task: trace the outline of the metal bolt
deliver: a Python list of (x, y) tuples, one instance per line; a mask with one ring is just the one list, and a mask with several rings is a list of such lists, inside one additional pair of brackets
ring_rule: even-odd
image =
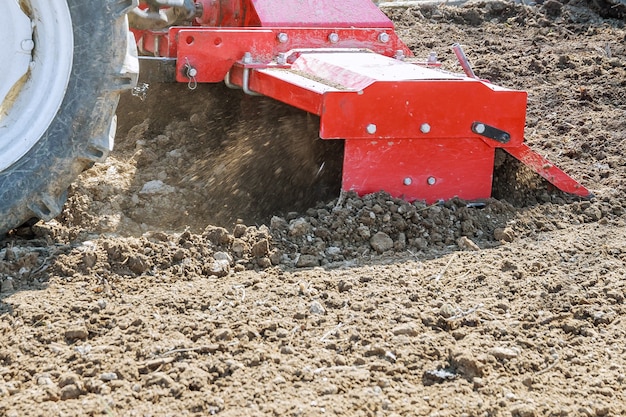
[(400, 50), (396, 50), (394, 54), (394, 59), (399, 60), (404, 60), (405, 57), (404, 52), (405, 51)]
[(403, 180), (403, 184), (406, 186), (410, 186), (412, 183), (412, 179), (409, 177), (408, 177)]
[(482, 123), (477, 123), (474, 127), (474, 131), (479, 134), (483, 134), (485, 132), (486, 128), (484, 124)]
[(287, 33), (282, 32), (277, 35), (277, 38), (280, 43), (286, 43), (289, 39)]
[(366, 131), (370, 134), (375, 134), (377, 130), (377, 126), (374, 124), (370, 124), (366, 127)]
[(386, 33), (382, 32), (384, 33), (380, 33), (378, 37), (378, 40), (383, 43), (387, 43), (390, 39), (390, 36)]
[(329, 42), (333, 43), (337, 43), (339, 40), (339, 35), (336, 33), (332, 33), (328, 35), (328, 38)]
[(431, 130), (431, 126), (427, 123), (423, 123), (420, 127), (420, 131), (425, 134), (428, 134)]
[(280, 52), (277, 57), (276, 60), (279, 65), (283, 65), (286, 64), (287, 60), (287, 54), (283, 52)]
[(427, 60), (428, 65), (429, 64), (432, 64), (437, 63), (437, 53), (433, 51), (432, 53), (431, 51)]
[(250, 52), (245, 52), (242, 60), (244, 64), (248, 64), (252, 63), (252, 56)]
[(198, 70), (195, 68), (189, 65), (188, 64), (186, 71), (188, 79), (189, 78), (195, 78), (198, 74)]
[(428, 185), (432, 185), (431, 186), (436, 184), (436, 178), (431, 176), (432, 177), (428, 177), (427, 181)]
[(35, 45), (33, 40), (31, 39), (26, 39), (21, 42), (21, 47), (23, 51), (28, 52), (29, 52), (33, 50)]

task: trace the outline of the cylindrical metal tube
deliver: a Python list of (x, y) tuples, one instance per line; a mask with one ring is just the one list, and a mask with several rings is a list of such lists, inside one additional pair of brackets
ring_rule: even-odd
[(460, 44), (456, 42), (452, 47), (452, 48), (460, 64), (463, 69), (465, 74), (469, 77), (478, 79), (473, 70)]

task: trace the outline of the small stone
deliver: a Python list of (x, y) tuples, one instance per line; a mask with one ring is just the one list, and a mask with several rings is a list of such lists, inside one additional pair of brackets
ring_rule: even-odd
[(513, 230), (511, 228), (507, 227), (508, 228), (496, 228), (494, 231), (494, 239), (495, 239), (502, 242), (513, 242), (515, 238), (515, 234)]
[(290, 334), (290, 332), (286, 329), (282, 328), (278, 328), (276, 331), (276, 337), (283, 339), (288, 337)]
[(150, 262), (149, 258), (144, 255), (140, 254), (135, 254), (137, 255), (130, 256), (127, 261), (127, 265), (132, 272), (138, 275), (140, 275), (147, 271), (150, 267)]
[(215, 338), (218, 340), (223, 340), (227, 341), (232, 339), (233, 335), (232, 331), (229, 329), (217, 329), (215, 333)]
[(478, 245), (466, 236), (461, 236), (457, 241), (457, 245), (463, 250), (479, 251), (480, 249)]
[(300, 255), (296, 264), (296, 266), (300, 268), (309, 267), (314, 267), (319, 266), (320, 262), (318, 257), (314, 255), (305, 254), (301, 254), (303, 255)]
[(245, 235), (246, 231), (247, 231), (247, 227), (245, 224), (239, 223), (235, 225), (233, 230), (233, 234), (235, 238), (240, 238)]
[(100, 380), (107, 382), (111, 381), (116, 380), (118, 379), (118, 375), (114, 372), (110, 372), (108, 373), (104, 373), (100, 375)]
[(484, 373), (482, 365), (473, 357), (465, 353), (461, 352), (459, 353), (453, 353), (450, 360), (451, 364), (456, 371), (463, 376), (471, 380), (476, 377), (482, 377)]
[(392, 333), (397, 336), (399, 335), (416, 336), (420, 333), (415, 329), (413, 325), (406, 323), (408, 324), (403, 324), (396, 327), (392, 329)]
[(309, 309), (310, 313), (320, 315), (325, 314), (325, 310), (323, 306), (317, 301), (313, 301), (310, 306)]
[(387, 351), (383, 346), (376, 344), (372, 345), (369, 345), (365, 347), (365, 349), (364, 356), (369, 357), (375, 356), (379, 356), (384, 357)]
[(343, 280), (340, 280), (338, 284), (338, 288), (339, 292), (346, 292), (350, 291), (353, 287), (353, 286), (352, 282)]
[(422, 376), (422, 380), (424, 385), (428, 386), (442, 383), (448, 381), (454, 380), (457, 376), (457, 375), (449, 370), (445, 369), (437, 369), (433, 370), (425, 371)]
[(53, 385), (53, 382), (50, 376), (48, 375), (42, 375), (37, 378), (37, 385), (42, 386), (49, 386)]
[(317, 394), (322, 395), (332, 395), (337, 394), (339, 391), (339, 387), (333, 384), (327, 384), (320, 388)]
[(600, 417), (609, 415), (610, 411), (610, 409), (608, 406), (604, 405), (599, 405), (595, 407), (595, 415)]
[(454, 316), (458, 313), (457, 309), (450, 304), (449, 303), (445, 303), (440, 307), (439, 312), (439, 313), (442, 317), (447, 318), (449, 318)]
[(276, 230), (281, 231), (288, 229), (289, 225), (285, 219), (281, 217), (275, 216), (273, 216), (270, 221), (270, 227), (272, 230)]
[(279, 265), (281, 261), (283, 255), (281, 251), (277, 249), (275, 249), (271, 251), (269, 255), (269, 259), (272, 265)]
[(68, 385), (72, 385), (79, 386), (80, 384), (80, 378), (77, 374), (69, 372), (63, 374), (59, 376), (58, 383), (59, 387), (64, 387)]
[(10, 292), (14, 291), (13, 278), (9, 277), (6, 277), (2, 282), (0, 287), (0, 291), (4, 293), (5, 292)]
[(89, 269), (93, 268), (96, 265), (97, 261), (97, 254), (94, 252), (85, 252), (84, 254), (83, 252), (83, 257), (82, 262), (85, 267)]
[(326, 249), (326, 254), (330, 256), (336, 256), (341, 254), (341, 248), (335, 246), (331, 246)]
[(74, 384), (70, 384), (63, 387), (60, 392), (60, 398), (61, 400), (65, 400), (76, 399), (80, 397), (81, 393), (80, 389), (75, 385)]
[(87, 339), (89, 334), (87, 329), (84, 325), (80, 325), (75, 327), (70, 328), (65, 331), (65, 338), (71, 341), (72, 340), (85, 340)]
[(485, 382), (483, 378), (477, 377), (475, 377), (472, 381), (475, 389), (476, 388), (481, 388), (485, 386)]
[(365, 226), (366, 225), (362, 225), (357, 228), (357, 232), (360, 237), (364, 240), (366, 240), (370, 239), (371, 235), (371, 231), (370, 231), (369, 227)]
[[(561, 14), (562, 8), (563, 7), (562, 3), (557, 0), (548, 0), (543, 3), (544, 10), (545, 9), (546, 10), (546, 14), (550, 16), (557, 16)], [(561, 59), (558, 61), (561, 63)]]
[(298, 218), (290, 222), (289, 227), (289, 235), (295, 237), (299, 236), (303, 236), (309, 232), (312, 226), (306, 220), (302, 218)]
[(246, 242), (239, 238), (235, 238), (232, 245), (231, 249), (234, 254), (238, 257), (242, 257), (246, 252), (250, 250), (249, 246)]
[(254, 244), (252, 247), (251, 251), (253, 256), (258, 257), (264, 257), (268, 255), (270, 251), (270, 247), (269, 242), (267, 239), (262, 239)]
[(508, 348), (502, 347), (495, 347), (489, 350), (489, 354), (490, 354), (496, 358), (501, 360), (510, 359), (517, 357), (519, 355), (519, 351), (515, 349)]
[(224, 261), (229, 263), (227, 264), (231, 264), (233, 263), (233, 259), (231, 255), (225, 252), (216, 252), (213, 254), (213, 258), (217, 261), (219, 262)]
[(257, 265), (262, 268), (268, 268), (272, 266), (272, 262), (269, 257), (262, 257), (258, 259), (257, 260)]
[(280, 375), (278, 376), (272, 380), (272, 383), (276, 385), (282, 385), (286, 383), (286, 379), (282, 376)]
[(232, 244), (235, 237), (228, 232), (225, 228), (212, 226), (208, 226), (203, 232), (203, 236), (216, 246), (227, 246)]
[(290, 346), (282, 346), (280, 350), (281, 354), (293, 354), (294, 352), (293, 348)]
[(208, 265), (208, 275), (219, 277), (223, 277), (228, 275), (230, 271), (230, 265), (228, 261), (224, 260), (215, 260)]
[(167, 185), (161, 180), (154, 180), (148, 182), (144, 184), (139, 194), (166, 194), (174, 192), (175, 188), (171, 186)]
[(393, 240), (384, 232), (379, 232), (370, 238), (370, 243), (371, 247), (379, 253), (382, 253), (389, 250), (393, 248), (394, 244)]
[(514, 417), (535, 417), (536, 414), (535, 407), (529, 404), (521, 404), (523, 405), (518, 405), (513, 407), (511, 410), (511, 416)]
[(602, 217), (602, 213), (600, 209), (596, 206), (592, 206), (584, 210), (584, 214), (592, 221), (597, 221), (601, 219)]
[(163, 387), (168, 388), (174, 385), (174, 380), (170, 376), (163, 372), (154, 372), (147, 378), (146, 383), (147, 386), (157, 385)]

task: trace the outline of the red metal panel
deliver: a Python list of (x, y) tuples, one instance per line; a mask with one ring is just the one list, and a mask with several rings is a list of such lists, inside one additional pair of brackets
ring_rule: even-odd
[[(248, 28), (244, 29), (234, 28), (215, 28), (196, 27), (186, 29), (178, 28), (172, 31), (170, 36), (176, 36), (178, 64), (179, 70), (188, 63), (198, 70), (196, 82), (220, 82), (236, 60), (240, 60), (245, 52), (250, 52), (254, 62), (268, 64), (281, 52), (288, 52), (295, 49), (348, 48), (366, 48), (390, 57), (398, 50), (402, 50), (406, 56), (411, 56), (411, 52), (407, 48), (393, 32), (385, 29), (300, 28)], [(185, 82), (189, 80), (184, 76), (182, 71), (178, 71), (179, 76), (178, 81)], [(383, 33), (389, 36), (386, 42), (382, 42), (378, 36)], [(330, 42), (329, 34), (337, 34), (337, 42)], [(279, 41), (279, 34), (286, 35)]]
[[(378, 8), (371, 0), (346, 0), (330, 1), (308, 0), (249, 0), (258, 17), (259, 25), (264, 26), (305, 27), (347, 27), (370, 28), (374, 27), (385, 28), (393, 28), (392, 22)], [(247, 22), (250, 24), (255, 22)]]
[[(421, 138), (425, 139), (463, 137), (482, 137), (470, 131), (472, 124), (477, 121), (496, 127), (509, 133), (512, 138), (507, 145), (485, 138), (488, 144), (495, 147), (516, 146), (523, 142), (525, 116), (526, 94), (522, 92), (506, 91), (493, 91), (479, 81), (462, 80), (425, 80), (417, 81), (377, 82), (359, 92), (339, 92), (325, 95), (321, 123), (321, 138), (328, 138)], [(423, 125), (428, 126), (425, 131), (420, 130)]]
[(527, 145), (523, 144), (517, 147), (513, 147), (505, 148), (506, 151), (539, 174), (562, 191), (572, 194), (587, 198), (594, 197), (591, 192), (545, 158), (532, 150)]
[(478, 139), (435, 139), (427, 141), (417, 140), (346, 140), (342, 189), (347, 191), (353, 190), (362, 195), (383, 190), (395, 197), (400, 197), (410, 201), (423, 200), (429, 203), (452, 198), (456, 196), (469, 200), (487, 198), (491, 195), (492, 176), (495, 150)]
[(202, 83), (221, 82), (236, 61), (242, 59), (245, 52), (250, 52), (256, 57), (262, 58), (268, 61), (272, 58), (275, 35), (268, 29), (213, 29), (209, 30), (195, 29), (185, 29), (178, 32), (178, 41), (177, 80), (181, 82), (189, 81), (182, 70), (185, 65), (192, 65), (197, 71), (196, 81)]
[[(331, 53), (320, 53), (302, 54), (291, 67), (295, 70), (255, 70), (251, 72), (249, 87), (254, 91), (267, 95), (321, 116), (320, 137), (327, 139), (374, 139), (381, 138), (396, 139), (401, 138), (418, 139), (475, 137), (494, 147), (518, 146), (523, 140), (525, 117), (526, 92), (502, 89), (478, 80), (455, 76), (368, 53), (341, 53), (336, 56), (347, 56), (381, 58), (394, 65), (372, 71), (373, 64), (366, 68), (362, 64), (351, 66), (345, 61), (344, 65), (320, 66), (298, 65), (307, 55), (336, 55)], [(475, 134), (471, 129), (473, 122), (480, 122), (508, 132), (511, 136), (510, 142), (504, 144)], [(232, 82), (241, 85), (240, 67), (233, 74)], [(306, 62), (317, 62), (314, 58)]]
[[(314, 80), (303, 78), (296, 74), (290, 71), (271, 69), (257, 70), (252, 72), (249, 86), (251, 90), (291, 105), (303, 110), (317, 115), (321, 115), (323, 95), (328, 91), (334, 90), (333, 88), (321, 84)], [(232, 80), (236, 85), (241, 85), (241, 70), (233, 72), (233, 76)]]

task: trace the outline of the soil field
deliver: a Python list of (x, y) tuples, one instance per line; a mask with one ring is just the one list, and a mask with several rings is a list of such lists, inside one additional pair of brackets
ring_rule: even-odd
[(461, 72), (450, 46), (461, 42), (479, 77), (529, 93), (526, 132), (527, 143), (592, 190), (596, 197), (586, 201), (564, 195), (503, 154), (498, 156), (493, 198), (476, 205), (457, 199), (441, 204), (408, 203), (381, 193), (363, 197), (339, 193), (341, 143), (316, 140), (317, 119), (264, 99), (210, 85), (189, 92), (186, 85), (151, 86), (145, 101), (123, 97), (117, 148), (107, 162), (89, 169), (73, 186), (61, 218), (15, 230), (0, 243), (0, 416), (440, 416), (626, 416), (626, 34), (623, 7), (550, 0), (534, 6), (493, 1), (455, 7), (429, 5), (385, 8), (401, 36), (419, 58), (435, 51), (445, 70)]

